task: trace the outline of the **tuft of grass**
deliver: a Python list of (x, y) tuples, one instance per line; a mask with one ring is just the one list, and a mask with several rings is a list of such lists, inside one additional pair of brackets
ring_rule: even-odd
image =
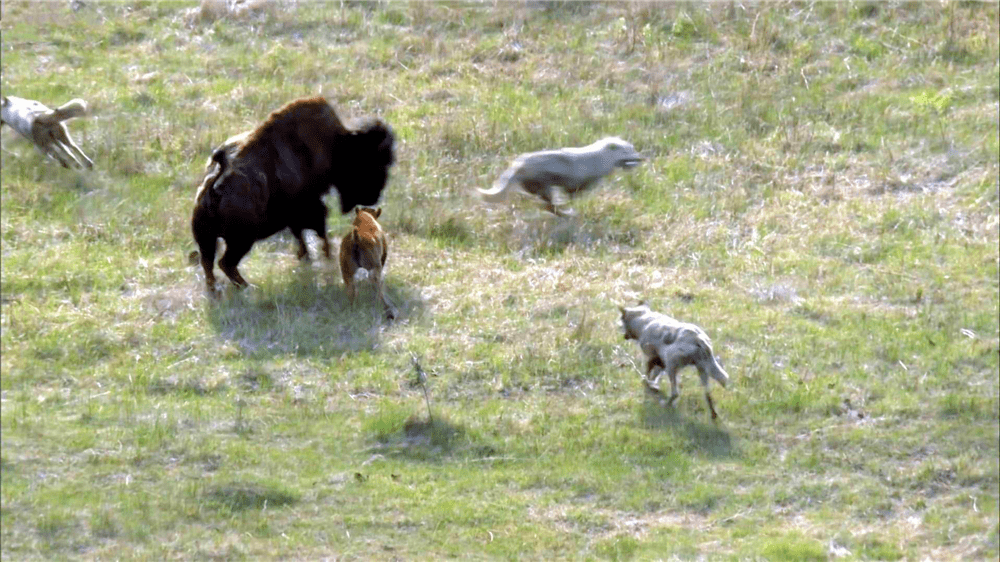
[(796, 531), (783, 536), (770, 538), (766, 542), (760, 553), (768, 559), (793, 562), (823, 561), (829, 559), (825, 547), (817, 541), (807, 538)]

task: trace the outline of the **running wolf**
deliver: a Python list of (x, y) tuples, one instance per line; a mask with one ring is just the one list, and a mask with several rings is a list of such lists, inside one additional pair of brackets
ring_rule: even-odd
[[(647, 304), (641, 302), (635, 307), (620, 307), (626, 340), (633, 339), (637, 341), (647, 358), (646, 384), (655, 391), (659, 391), (658, 379), (666, 372), (672, 386), (668, 404), (673, 404), (679, 394), (677, 383), (677, 371), (688, 365), (694, 365), (698, 370), (712, 418), (718, 418), (708, 387), (710, 376), (725, 388), (730, 377), (716, 359), (712, 349), (710, 339), (702, 329), (693, 324), (681, 322), (669, 316), (652, 311)], [(658, 376), (652, 377), (655, 367), (661, 368)]]

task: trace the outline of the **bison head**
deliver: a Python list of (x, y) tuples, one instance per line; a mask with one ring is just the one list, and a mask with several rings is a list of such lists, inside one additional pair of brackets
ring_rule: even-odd
[(345, 214), (357, 206), (373, 206), (377, 204), (388, 179), (389, 169), (394, 162), (394, 136), (390, 127), (379, 119), (372, 119), (358, 122), (341, 141), (337, 147), (343, 163), (337, 170), (333, 182), (340, 196), (341, 211)]

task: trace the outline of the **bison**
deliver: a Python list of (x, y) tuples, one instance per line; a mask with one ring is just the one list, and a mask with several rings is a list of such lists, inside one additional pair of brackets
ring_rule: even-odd
[(357, 293), (356, 274), (362, 269), (367, 270), (367, 277), (373, 282), (376, 292), (375, 303), (376, 311), (379, 303), (383, 306), (386, 317), (390, 320), (394, 319), (395, 313), (391, 304), (384, 294), (384, 269), (388, 252), (388, 245), (385, 232), (377, 220), (381, 214), (381, 208), (375, 209), (356, 207), (351, 231), (342, 238), (339, 258), (342, 275), (351, 304), (354, 304)]
[(330, 259), (330, 249), (326, 231), (327, 207), (321, 198), (333, 187), (337, 188), (342, 213), (346, 214), (358, 205), (371, 206), (377, 203), (388, 179), (389, 169), (394, 162), (394, 138), (391, 128), (379, 119), (367, 119), (344, 124), (329, 103), (322, 96), (292, 101), (274, 112), (256, 129), (232, 137), (215, 150), (209, 162), (209, 169), (197, 193), (192, 218), (192, 232), (199, 249), (207, 287), (211, 293), (215, 288), (214, 263), (218, 238), (225, 240), (226, 249), (219, 261), (219, 267), (238, 288), (248, 285), (236, 267), (256, 242), (289, 227), (299, 242), (299, 258), (308, 257), (302, 229), (313, 229), (323, 241), (323, 253)]

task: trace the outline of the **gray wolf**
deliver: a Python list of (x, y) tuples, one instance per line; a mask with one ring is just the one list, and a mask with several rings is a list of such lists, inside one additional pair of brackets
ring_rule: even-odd
[(562, 211), (568, 199), (591, 188), (616, 168), (631, 168), (637, 166), (644, 159), (631, 144), (617, 137), (607, 137), (584, 147), (574, 147), (526, 153), (518, 156), (509, 168), (497, 179), (490, 190), (477, 189), (485, 201), (493, 203), (505, 201), (510, 189), (516, 186), (544, 200), (546, 210), (557, 215), (572, 214), (572, 210)]
[[(669, 316), (652, 311), (647, 304), (641, 302), (635, 307), (619, 307), (626, 340), (635, 339), (648, 359), (645, 382), (651, 389), (659, 391), (658, 379), (666, 372), (671, 384), (671, 393), (667, 403), (672, 405), (678, 396), (677, 371), (688, 365), (694, 365), (698, 370), (712, 418), (718, 418), (708, 387), (710, 377), (726, 388), (729, 377), (714, 355), (709, 338), (703, 330), (694, 324), (681, 322)], [(651, 377), (656, 367), (660, 369), (659, 375)]]
[(384, 282), (383, 269), (387, 258), (388, 246), (384, 231), (377, 220), (381, 213), (381, 208), (375, 209), (356, 207), (351, 231), (343, 237), (340, 248), (339, 258), (342, 275), (351, 304), (353, 305), (357, 294), (356, 275), (360, 269), (367, 270), (369, 279), (373, 282), (377, 291), (375, 305), (382, 304), (388, 318), (393, 319), (395, 314), (385, 297), (383, 287)]
[(326, 232), (327, 208), (321, 197), (334, 187), (339, 194), (341, 210), (345, 214), (358, 205), (374, 205), (379, 199), (388, 179), (388, 172), (394, 161), (394, 137), (390, 127), (378, 119), (368, 119), (344, 124), (327, 101), (320, 96), (293, 101), (273, 112), (254, 130), (232, 137), (215, 150), (209, 162), (209, 170), (199, 187), (192, 216), (192, 233), (199, 248), (208, 290), (213, 293), (215, 287), (214, 264), (217, 241), (221, 237), (226, 243), (226, 251), (219, 261), (219, 267), (237, 288), (248, 285), (236, 267), (256, 242), (288, 227), (298, 239), (300, 258), (308, 255), (301, 233), (304, 228), (314, 230), (323, 240), (323, 253), (329, 258), (330, 248)]
[(77, 167), (93, 168), (93, 162), (72, 140), (64, 122), (69, 119), (86, 114), (86, 103), (79, 99), (74, 99), (53, 110), (36, 101), (11, 96), (2, 98), (2, 111), (0, 111), (0, 125), (7, 124), (21, 135), (29, 140), (43, 153), (55, 159), (64, 167), (69, 168), (72, 161)]

